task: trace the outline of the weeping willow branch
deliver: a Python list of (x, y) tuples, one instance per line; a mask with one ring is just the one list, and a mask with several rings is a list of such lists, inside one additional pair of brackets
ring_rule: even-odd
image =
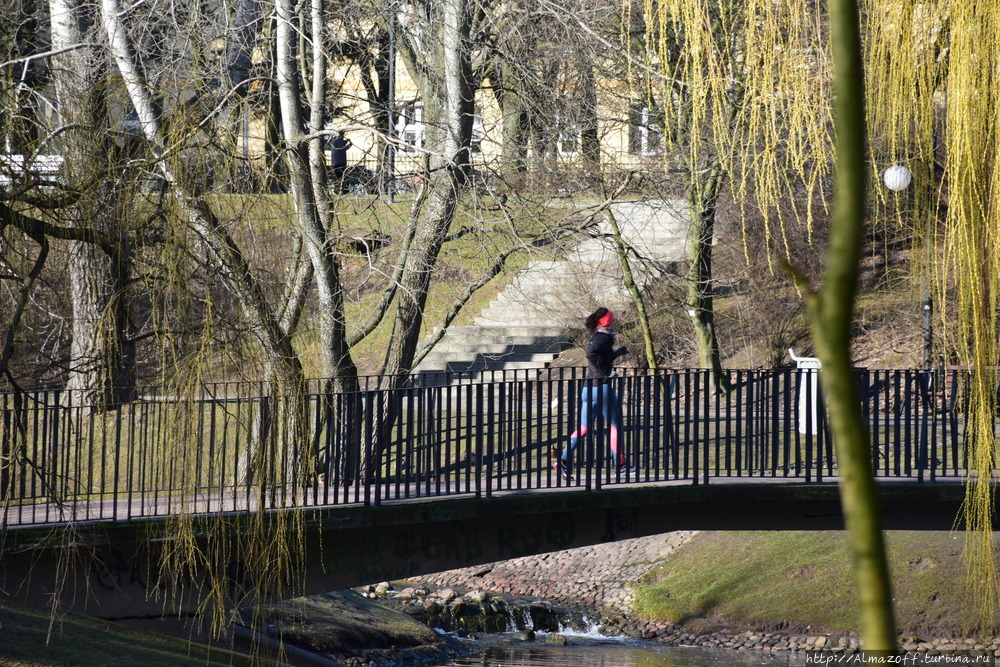
[[(7, 327), (2, 353), (0, 357), (0, 376), (9, 375), (9, 363), (14, 351), (16, 332), (28, 303), (33, 285), (40, 274), (48, 255), (49, 250), (48, 239), (43, 235), (32, 237), (40, 246), (39, 252), (32, 267), (23, 281), (14, 312)], [(14, 381), (13, 376), (9, 380)]]
[(1000, 25), (1000, 9), (992, 3), (953, 3), (950, 16), (951, 54), (947, 78), (947, 114), (950, 121), (947, 128), (948, 163), (946, 173), (949, 202), (946, 229), (949, 264), (958, 297), (952, 305), (958, 319), (954, 341), (963, 362), (972, 368), (967, 427), (969, 470), (963, 514), (966, 525), (964, 557), (967, 566), (966, 585), (978, 617), (979, 631), (992, 633), (1000, 591), (993, 546), (993, 500), (996, 465), (997, 364), (1000, 359), (997, 337), (997, 312), (1000, 299), (1000, 239), (998, 235), (1000, 212), (996, 195), (1000, 174), (994, 157), (1000, 134), (1000, 126), (995, 109), (998, 102), (998, 57), (996, 39)]

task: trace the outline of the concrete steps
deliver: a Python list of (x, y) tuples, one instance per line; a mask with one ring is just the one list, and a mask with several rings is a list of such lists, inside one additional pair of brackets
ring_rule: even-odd
[(426, 380), (431, 380), (430, 375), (448, 373), (455, 375), (454, 381), (466, 382), (480, 380), (482, 375), (506, 371), (544, 368), (569, 345), (569, 341), (559, 328), (504, 324), (492, 327), (472, 326), (450, 328), (432, 350), (421, 362), (416, 372)]
[[(586, 315), (601, 305), (619, 312), (631, 303), (612, 236), (612, 228), (603, 220), (590, 239), (586, 239), (560, 259), (532, 260), (474, 320), (474, 326), (450, 328), (414, 371), (416, 377), (454, 372), (456, 382), (472, 382), (497, 371), (545, 368), (570, 342), (567, 332), (579, 330)], [(686, 259), (689, 244), (686, 206), (681, 199), (617, 204), (612, 208), (625, 242), (632, 250), (632, 270), (640, 290), (660, 276), (663, 265)], [(635, 254), (644, 261), (634, 261)]]

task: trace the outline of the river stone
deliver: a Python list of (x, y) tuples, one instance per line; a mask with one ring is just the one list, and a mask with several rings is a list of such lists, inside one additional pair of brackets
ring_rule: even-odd
[[(279, 636), (284, 640), (342, 664), (351, 664), (398, 662), (400, 657), (423, 662), (432, 656), (457, 655), (467, 650), (454, 639), (438, 633), (407, 615), (372, 602), (356, 591), (340, 591), (278, 602), (269, 606), (265, 616), (254, 629)], [(246, 611), (241, 614), (249, 628), (252, 611)]]
[(389, 582), (381, 582), (375, 586), (375, 593), (380, 596), (384, 596), (393, 588)]
[(464, 596), (466, 600), (474, 603), (481, 604), (489, 599), (490, 595), (486, 591), (480, 590), (475, 590), (468, 593)]
[(550, 645), (565, 646), (569, 643), (565, 636), (558, 633), (549, 633), (545, 638), (545, 643)]
[(558, 630), (560, 626), (559, 616), (550, 606), (537, 603), (532, 603), (527, 610), (531, 620), (533, 628), (543, 631), (554, 632)]

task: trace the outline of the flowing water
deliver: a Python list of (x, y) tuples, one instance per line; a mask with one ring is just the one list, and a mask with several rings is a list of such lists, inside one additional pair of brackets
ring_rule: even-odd
[[(485, 649), (442, 664), (446, 667), (721, 667), (740, 667), (753, 665), (802, 666), (811, 664), (804, 654), (779, 653), (775, 654), (759, 651), (740, 651), (694, 647), (670, 647), (624, 638), (603, 636), (590, 620), (584, 617), (577, 621), (578, 627), (589, 626), (586, 630), (575, 630), (564, 626), (559, 633), (569, 641), (565, 646), (550, 645), (544, 642), (548, 633), (538, 632), (534, 642), (522, 642), (508, 639), (513, 635), (492, 635), (481, 642)], [(506, 638), (513, 643), (497, 645)]]
[[(656, 643), (603, 635), (597, 623), (580, 612), (556, 606), (541, 605), (550, 614), (537, 614), (540, 604), (495, 598), (494, 603), (484, 607), (481, 614), (493, 614), (491, 622), (482, 626), (507, 627), (504, 634), (480, 634), (478, 640), (466, 639), (471, 654), (437, 664), (441, 667), (747, 667), (752, 665), (800, 667), (808, 666), (893, 664), (911, 666), (951, 664), (1000, 665), (1000, 659), (982, 657), (909, 655), (886, 658), (866, 657), (860, 654), (810, 653), (803, 652), (738, 650), (700, 647), (668, 647)], [(433, 619), (446, 625), (469, 627), (469, 610), (466, 606), (461, 619), (439, 614)], [(549, 644), (546, 640), (549, 634), (541, 628), (555, 630), (568, 641), (566, 645)], [(523, 635), (528, 632), (534, 633), (533, 641), (523, 641)], [(438, 627), (438, 633), (451, 634), (448, 630)], [(419, 619), (426, 623), (431, 619)]]
[(796, 666), (809, 664), (804, 656), (786, 654), (782, 655), (759, 652), (747, 652), (697, 648), (655, 647), (627, 642), (614, 644), (551, 646), (540, 644), (523, 644), (511, 646), (498, 646), (445, 663), (449, 667), (732, 667), (740, 667), (754, 665), (783, 665)]
[[(544, 635), (540, 634), (536, 642), (507, 645), (492, 645), (484, 650), (444, 663), (440, 663), (442, 667), (722, 667), (787, 666), (791, 667), (877, 664), (866, 661), (860, 654), (801, 653), (727, 650), (696, 647), (665, 647), (637, 641), (596, 638), (587, 635), (569, 636), (570, 644), (566, 646), (552, 646), (544, 643)], [(1000, 664), (1000, 660), (985, 658), (908, 655), (883, 664), (893, 664), (913, 666), (953, 664), (988, 665)]]

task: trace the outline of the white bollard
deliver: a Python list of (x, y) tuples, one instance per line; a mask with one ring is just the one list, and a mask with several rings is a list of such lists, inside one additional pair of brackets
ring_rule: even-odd
[(798, 432), (804, 434), (809, 433), (818, 435), (819, 429), (818, 382), (821, 363), (818, 358), (810, 357), (797, 357), (792, 348), (788, 349), (790, 358), (796, 363), (800, 373), (798, 374), (799, 384)]

